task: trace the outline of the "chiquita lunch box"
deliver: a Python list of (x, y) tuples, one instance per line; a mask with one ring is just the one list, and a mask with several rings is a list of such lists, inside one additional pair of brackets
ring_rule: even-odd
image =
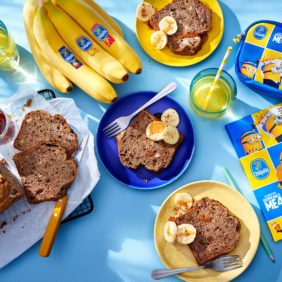
[(249, 87), (262, 94), (265, 94), (277, 98), (282, 98), (282, 24), (277, 22), (264, 20), (263, 21), (259, 21), (252, 24), (241, 34), (237, 38), (237, 42), (240, 41), (235, 67), (238, 78)]

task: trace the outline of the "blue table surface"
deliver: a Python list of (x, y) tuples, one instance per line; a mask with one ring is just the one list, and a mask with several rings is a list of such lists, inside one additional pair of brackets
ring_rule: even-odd
[[(170, 81), (176, 81), (179, 87), (171, 96), (183, 105), (191, 118), (194, 125), (196, 141), (196, 149), (194, 157), (187, 171), (179, 179), (169, 186), (153, 191), (139, 191), (131, 189), (115, 181), (99, 162), (101, 180), (92, 192), (95, 208), (92, 214), (61, 226), (50, 258), (42, 258), (38, 256), (39, 242), (14, 261), (0, 271), (0, 282), (29, 281), (131, 281), (138, 282), (151, 281), (150, 274), (153, 269), (163, 267), (154, 247), (153, 236), (153, 227), (157, 211), (166, 197), (177, 188), (187, 183), (198, 180), (211, 179), (226, 182), (221, 169), (225, 167), (231, 171), (238, 181), (245, 195), (256, 208), (257, 203), (224, 128), (225, 124), (278, 102), (255, 93), (243, 85), (237, 78), (234, 71), (235, 50), (231, 56), (225, 69), (235, 78), (238, 88), (238, 94), (232, 110), (224, 116), (215, 120), (203, 119), (194, 114), (188, 103), (188, 87), (193, 76), (199, 71), (205, 68), (218, 66), (227, 47), (232, 42), (232, 38), (243, 30), (252, 22), (260, 19), (281, 20), (282, 1), (268, 0), (247, 1), (243, 0), (225, 0), (220, 2), (225, 18), (225, 30), (221, 44), (209, 58), (194, 66), (182, 68), (168, 67), (155, 62), (144, 53), (137, 40), (135, 33), (135, 9), (139, 1), (135, 0), (126, 1), (98, 0), (103, 7), (118, 20), (124, 31), (126, 40), (132, 45), (143, 61), (143, 73), (138, 76), (131, 76), (127, 84), (114, 86), (121, 97), (135, 91), (150, 90), (157, 91)], [(37, 89), (49, 87), (40, 75), (33, 62), (25, 35), (22, 17), (23, 0), (0, 0), (0, 19), (4, 21), (20, 46), (21, 65), (32, 73), (36, 73), (40, 85), (31, 85)], [(236, 281), (282, 281), (282, 242), (274, 243), (263, 218), (259, 216), (261, 227), (276, 257), (276, 264), (271, 263), (260, 244), (257, 254), (251, 265)], [(95, 135), (98, 123), (107, 107), (98, 103), (77, 88), (68, 97), (73, 98), (78, 106), (88, 114), (89, 127)], [(0, 100), (10, 96), (23, 86), (30, 86), (30, 82), (21, 74), (0, 72)], [(165, 281), (179, 281), (176, 277)], [(65, 96), (57, 93), (58, 96)]]

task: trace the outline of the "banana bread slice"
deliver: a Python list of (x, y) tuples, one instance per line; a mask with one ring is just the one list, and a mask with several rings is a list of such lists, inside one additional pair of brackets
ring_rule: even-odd
[(170, 145), (162, 141), (156, 142), (151, 140), (146, 137), (146, 129), (149, 123), (155, 120), (160, 120), (152, 115), (146, 110), (141, 111), (130, 126), (116, 137), (118, 150), (121, 162), (125, 166), (135, 170), (142, 166), (155, 173), (159, 173), (164, 169), (169, 166), (179, 145), (180, 145), (183, 139), (183, 135), (180, 134), (180, 137), (178, 143), (174, 145)]
[(4, 161), (0, 161), (0, 213), (4, 211), (14, 204), (15, 202), (24, 197), (24, 191), (22, 186), (20, 182), (12, 173), (6, 166), (6, 164)]
[(151, 27), (155, 30), (159, 30), (159, 23), (165, 16), (169, 16), (173, 17), (177, 21), (178, 29), (176, 33), (168, 37), (168, 46), (173, 53), (184, 55), (193, 55), (197, 53), (201, 48), (201, 47), (204, 42), (202, 36), (206, 34), (211, 30), (212, 26), (212, 14), (210, 9), (198, 0), (174, 0), (173, 2), (167, 5), (155, 13), (150, 20)]
[(51, 144), (42, 144), (14, 155), (13, 159), (21, 177), (28, 201), (33, 204), (51, 200), (57, 200), (65, 195), (67, 190), (75, 179), (77, 172), (76, 163), (72, 157), (68, 157), (67, 150), (63, 147)]
[(37, 110), (28, 113), (22, 123), (21, 128), (16, 138), (14, 143), (14, 147), (18, 149), (23, 151), (42, 143), (46, 142), (49, 143), (61, 145), (67, 149), (69, 155), (72, 155), (75, 151), (78, 145), (78, 141), (77, 136), (71, 128), (66, 121), (63, 116), (57, 115), (51, 116), (48, 112), (41, 110)]
[(176, 36), (168, 38), (168, 47), (175, 53), (181, 55), (194, 55), (200, 50), (202, 46), (202, 42), (203, 42), (201, 37), (197, 35), (198, 36), (182, 36), (176, 37)]
[(226, 207), (219, 202), (208, 197), (204, 197), (194, 203), (193, 207), (185, 214), (180, 216), (176, 220), (176, 224), (178, 225), (186, 223), (192, 224), (197, 230), (197, 234), (195, 239), (189, 246), (193, 254), (199, 265), (203, 265), (216, 258), (229, 253), (235, 248), (239, 240), (240, 232), (240, 223), (237, 217), (231, 215)]

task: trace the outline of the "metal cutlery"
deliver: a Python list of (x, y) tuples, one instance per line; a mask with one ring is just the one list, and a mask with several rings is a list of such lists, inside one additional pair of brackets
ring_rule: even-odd
[(146, 103), (131, 114), (127, 116), (123, 116), (116, 119), (103, 129), (104, 133), (110, 138), (118, 134), (124, 130), (129, 126), (130, 122), (134, 116), (135, 116), (141, 111), (157, 101), (161, 99), (175, 90), (177, 86), (175, 82), (171, 82), (166, 86), (162, 89), (162, 90)]
[[(67, 204), (68, 196), (66, 195), (61, 198), (62, 199), (57, 200), (56, 204), (53, 210), (51, 215), (43, 237), (41, 243), (39, 251), (39, 255), (42, 257), (47, 257), (50, 255), (59, 227)], [(89, 134), (84, 140), (82, 140), (77, 149), (74, 155), (74, 158), (78, 165), (82, 157), (87, 143), (89, 138)]]
[(172, 269), (161, 269), (155, 270), (151, 273), (151, 277), (156, 280), (183, 273), (200, 269), (211, 269), (215, 270), (219, 272), (223, 272), (235, 269), (243, 266), (243, 262), (242, 261), (238, 255), (232, 255), (230, 256), (223, 256), (211, 261), (208, 263), (204, 265), (184, 268)]

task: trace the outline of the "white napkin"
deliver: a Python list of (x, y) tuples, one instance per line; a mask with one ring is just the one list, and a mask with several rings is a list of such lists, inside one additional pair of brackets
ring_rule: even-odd
[[(67, 121), (77, 134), (80, 146), (77, 153), (79, 155), (78, 172), (76, 179), (68, 191), (68, 203), (64, 214), (64, 218), (68, 216), (74, 209), (80, 205), (83, 201), (91, 192), (99, 180), (100, 176), (94, 151), (94, 137), (81, 117), (77, 108), (73, 100), (68, 98), (59, 98), (49, 101), (47, 101), (39, 95), (36, 91), (25, 88), (8, 100), (0, 103), (0, 107), (7, 113), (12, 115), (12, 119), (15, 125), (15, 138), (23, 119), (28, 112), (39, 109), (48, 111), (51, 114), (61, 114)], [(0, 214), (0, 268), (2, 268), (29, 248), (39, 240), (43, 236), (55, 203), (53, 202), (47, 202), (35, 205), (30, 205), (25, 198), (16, 203), (6, 211)], [(17, 151), (13, 146), (13, 141), (4, 145), (0, 145), (0, 159), (4, 158), (8, 163), (8, 167), (14, 174), (18, 176), (12, 157)], [(30, 107), (23, 107), (28, 99), (32, 99), (32, 103)]]

